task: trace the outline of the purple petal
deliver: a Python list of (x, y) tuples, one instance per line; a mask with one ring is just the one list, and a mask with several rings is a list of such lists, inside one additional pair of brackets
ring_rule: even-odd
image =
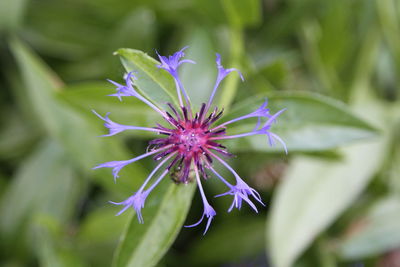
[(144, 206), (145, 201), (148, 195), (148, 192), (144, 191), (145, 192), (139, 191), (124, 201), (120, 202), (114, 202), (110, 201), (110, 203), (117, 205), (123, 205), (124, 207), (117, 214), (117, 216), (121, 214), (126, 211), (129, 207), (132, 207), (135, 211), (136, 212), (139, 223), (144, 223), (143, 218), (141, 212), (141, 210)]
[(127, 165), (141, 159), (160, 152), (164, 150), (169, 149), (172, 145), (168, 145), (158, 149), (151, 151), (129, 160), (120, 161), (116, 161), (106, 162), (98, 165), (92, 168), (92, 169), (105, 168), (113, 168), (112, 172), (114, 177), (114, 182), (118, 178), (120, 178), (118, 174), (121, 169)]
[(195, 64), (195, 62), (194, 61), (185, 59), (186, 60), (179, 60), (185, 55), (183, 51), (189, 47), (187, 46), (176, 52), (172, 55), (168, 57), (164, 56), (162, 56), (156, 51), (157, 54), (161, 63), (161, 64), (156, 67), (161, 68), (167, 71), (172, 75), (173, 75), (175, 78), (178, 67), (183, 63), (190, 63)]
[(244, 78), (242, 74), (238, 69), (234, 68), (226, 69), (222, 66), (221, 61), (221, 57), (217, 52), (216, 57), (216, 61), (218, 70), (218, 74), (217, 81), (221, 81), (230, 73), (234, 71), (238, 72), (239, 75), (243, 82), (244, 80)]
[(193, 224), (189, 225), (184, 225), (184, 227), (189, 228), (194, 227), (200, 224), (202, 221), (205, 215), (204, 212), (203, 214), (199, 221)]

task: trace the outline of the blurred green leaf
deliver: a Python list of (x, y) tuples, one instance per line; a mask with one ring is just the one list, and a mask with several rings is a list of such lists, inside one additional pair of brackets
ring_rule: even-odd
[[(380, 21), (382, 33), (383, 33), (385, 37), (396, 66), (396, 70), (397, 76), (400, 71), (400, 47), (399, 49), (400, 38), (398, 33), (400, 30), (400, 11), (399, 13), (400, 7), (398, 1), (394, 0), (382, 0), (380, 1), (375, 1), (378, 16)], [(396, 81), (399, 82), (399, 80)]]
[(24, 155), (27, 153), (39, 136), (39, 131), (37, 127), (33, 127), (31, 123), (25, 121), (19, 113), (14, 110), (10, 108), (3, 111), (2, 116), (4, 113), (4, 123), (0, 132), (0, 158), (5, 159), (10, 159)]
[(189, 59), (194, 60), (197, 64), (183, 64), (181, 67), (180, 76), (187, 92), (190, 97), (193, 104), (199, 106), (203, 103), (207, 102), (213, 88), (217, 74), (217, 69), (215, 61), (215, 50), (213, 46), (209, 32), (201, 28), (194, 28), (188, 35), (183, 42), (184, 44), (190, 46), (186, 51), (185, 57)]
[[(161, 116), (135, 97), (126, 97), (120, 102), (117, 97), (107, 96), (115, 93), (115, 87), (109, 83), (101, 82), (92, 82), (90, 83), (85, 83), (68, 87), (57, 95), (58, 99), (65, 101), (72, 107), (78, 110), (82, 114), (87, 115), (88, 120), (93, 120), (100, 124), (99, 118), (92, 113), (88, 113), (88, 110), (94, 110), (100, 114), (103, 115), (110, 111), (110, 118), (119, 123), (140, 126), (150, 126), (155, 125), (155, 121), (161, 120)], [(148, 137), (149, 135), (142, 131), (131, 131), (128, 133), (122, 133), (122, 135), (127, 134), (137, 135), (137, 137)], [(106, 132), (107, 128), (104, 128), (104, 132)], [(150, 135), (155, 135), (150, 133)]]
[(186, 185), (176, 185), (169, 180), (162, 182), (150, 196), (143, 211), (144, 224), (139, 224), (135, 216), (132, 216), (116, 252), (113, 266), (118, 267), (136, 266), (147, 267), (154, 266), (166, 252), (174, 240), (181, 229), (191, 203), (192, 196), (196, 187), (194, 183)]
[[(112, 30), (113, 34), (110, 47), (128, 47), (135, 43), (135, 48), (140, 49), (145, 49), (150, 47), (154, 47), (154, 43), (156, 36), (157, 24), (157, 20), (156, 16), (155, 11), (145, 6), (141, 6), (131, 10), (130, 13), (126, 14), (119, 23), (115, 25), (115, 29)], [(126, 2), (122, 4), (127, 4)]]
[(222, 5), (225, 11), (226, 16), (231, 25), (238, 27), (254, 26), (261, 22), (261, 17), (262, 12), (261, 8), (262, 6), (260, 0), (222, 0)]
[[(267, 80), (270, 83), (276, 88), (282, 88), (284, 85), (288, 73), (287, 68), (287, 64), (282, 57), (285, 55), (279, 55), (279, 54), (275, 52), (275, 56), (273, 52), (270, 52), (270, 53), (265, 60), (267, 62), (263, 62), (263, 65), (259, 66), (259, 71)], [(258, 56), (262, 56), (267, 53), (263, 53), (263, 54)]]
[(127, 49), (119, 49), (115, 54), (119, 55), (122, 63), (128, 72), (134, 71), (138, 79), (134, 81), (135, 84), (144, 96), (160, 107), (167, 107), (166, 103), (177, 103), (175, 83), (171, 75), (166, 71), (157, 67), (160, 63), (156, 60), (145, 53), (141, 51), (132, 49)]
[(125, 226), (128, 221), (128, 216), (115, 216), (116, 212), (115, 213), (116, 208), (110, 204), (109, 207), (105, 208), (103, 207), (90, 213), (84, 220), (81, 226), (81, 228), (78, 234), (78, 238), (89, 245), (89, 243), (93, 243), (97, 244), (101, 242), (112, 242), (118, 240), (114, 238), (119, 237), (118, 229), (122, 230), (123, 226)]
[(71, 216), (79, 194), (81, 193), (82, 183), (78, 179), (62, 148), (56, 143), (52, 141), (44, 141), (38, 148), (20, 167), (2, 199), (0, 208), (2, 216), (0, 223), (0, 228), (3, 237), (12, 238), (18, 232), (23, 232), (24, 227), (28, 226), (32, 215), (38, 213), (47, 214), (62, 222), (67, 221)]
[[(130, 192), (133, 187), (141, 182), (137, 179), (121, 179), (115, 185), (109, 170), (103, 170), (91, 171), (90, 169), (96, 165), (108, 160), (112, 160), (127, 159), (131, 157), (118, 140), (114, 138), (99, 138), (98, 136), (104, 133), (99, 127), (102, 122), (95, 123), (86, 119), (91, 111), (88, 109), (85, 116), (58, 100), (56, 96), (60, 93), (62, 85), (55, 74), (42, 62), (24, 45), (15, 38), (10, 44), (15, 57), (20, 68), (26, 85), (27, 94), (31, 100), (37, 113), (49, 134), (60, 141), (68, 155), (74, 162), (77, 166), (81, 167), (84, 172), (92, 174), (100, 178), (99, 181), (108, 190), (119, 192)], [(123, 169), (122, 173), (129, 177), (143, 177), (141, 166), (132, 164)]]
[[(244, 34), (242, 29), (235, 28), (231, 28), (229, 33), (230, 35), (229, 41), (227, 45), (229, 45), (230, 61), (228, 64), (224, 63), (222, 64), (227, 68), (236, 68), (241, 69), (241, 60), (245, 53), (244, 42)], [(225, 78), (223, 83), (219, 90), (220, 92), (220, 97), (217, 96), (216, 102), (218, 107), (222, 107), (226, 110), (230, 108), (237, 93), (240, 77), (237, 73), (233, 75), (229, 75)]]
[(396, 124), (395, 129), (393, 135), (393, 143), (391, 144), (391, 148), (392, 152), (388, 155), (387, 159), (387, 164), (385, 170), (387, 173), (388, 182), (388, 186), (391, 192), (395, 194), (400, 194), (400, 181), (399, 177), (400, 169), (400, 106), (396, 105), (393, 107), (397, 107), (391, 113)]
[[(268, 97), (268, 105), (273, 113), (284, 108), (288, 109), (278, 117), (277, 123), (272, 126), (271, 131), (279, 135), (285, 142), (288, 148), (289, 152), (305, 152), (327, 150), (347, 143), (378, 136), (374, 128), (351, 112), (347, 106), (333, 99), (310, 93), (292, 93), (288, 94), (276, 94)], [(270, 148), (266, 136), (254, 136), (250, 137), (226, 141), (230, 151), (252, 151), (252, 150), (265, 152), (278, 151), (283, 151), (281, 144)], [(233, 106), (232, 111), (222, 119), (226, 120), (247, 114), (255, 110), (266, 98), (265, 94), (260, 96), (252, 97)], [(254, 128), (256, 120), (250, 123), (251, 120), (244, 120), (234, 124), (230, 130), (228, 127), (228, 133), (241, 133), (250, 131)]]
[(28, 1), (26, 0), (4, 0), (0, 1), (0, 30), (5, 29), (9, 30), (13, 30), (18, 27), (22, 20), (24, 13), (25, 8)]
[[(316, 85), (315, 89), (324, 92), (341, 99), (347, 99), (349, 92), (348, 87), (351, 83), (355, 75), (357, 70), (356, 66), (358, 58), (362, 57), (359, 54), (367, 40), (364, 38), (372, 32), (374, 27), (371, 23), (374, 14), (369, 14), (368, 20), (362, 16), (370, 12), (371, 1), (332, 1), (324, 3), (320, 2), (316, 6), (320, 8), (315, 10), (315, 14), (303, 17), (300, 21), (301, 28), (300, 37), (304, 60), (307, 64)], [(362, 25), (358, 31), (348, 26), (356, 23)], [(352, 10), (359, 10), (356, 15)]]
[[(252, 218), (248, 217), (241, 217), (244, 219), (242, 220), (224, 217), (228, 220), (220, 225), (213, 227), (213, 231), (207, 234), (206, 238), (197, 241), (194, 246), (190, 248), (187, 259), (183, 259), (190, 264), (190, 266), (213, 266), (221, 264), (232, 263), (248, 258), (249, 259), (253, 258), (262, 253), (265, 246), (265, 237), (260, 233), (263, 233), (265, 228), (265, 219), (257, 216)], [(210, 252), (210, 248), (212, 248), (212, 253)]]
[(366, 215), (365, 217), (360, 218), (359, 225), (352, 230), (341, 242), (339, 252), (341, 257), (347, 260), (352, 260), (369, 257), (387, 252), (400, 246), (400, 197), (396, 195), (381, 200), (374, 205)]
[(40, 266), (47, 267), (68, 267), (73, 266), (80, 267), (87, 266), (82, 259), (80, 259), (74, 247), (68, 246), (63, 237), (61, 227), (62, 223), (49, 216), (42, 214), (37, 214), (32, 224), (34, 231), (33, 237), (35, 242), (34, 248), (36, 251), (39, 258)]
[(388, 128), (385, 124), (387, 118), (383, 107), (375, 102), (367, 101), (356, 107), (363, 112), (365, 117), (383, 125), (385, 134), (381, 138), (340, 149), (343, 159), (338, 162), (327, 161), (320, 159), (301, 157), (296, 158), (287, 172), (274, 197), (273, 206), (270, 215), (270, 223), (268, 229), (268, 239), (272, 261), (276, 267), (284, 267), (291, 266), (297, 258), (319, 233), (331, 224), (359, 195), (379, 168), (385, 156), (388, 142)]
[[(127, 224), (130, 217), (125, 215), (123, 216), (115, 216), (116, 212), (116, 207), (110, 204), (106, 207), (102, 207), (91, 212), (83, 219), (78, 232), (76, 242), (82, 254), (92, 266), (103, 266), (107, 267), (111, 266), (112, 255), (125, 226)], [(127, 213), (133, 213), (133, 210), (128, 210)]]

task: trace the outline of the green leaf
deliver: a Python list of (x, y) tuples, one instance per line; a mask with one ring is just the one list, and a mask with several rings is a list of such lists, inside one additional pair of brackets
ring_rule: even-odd
[[(213, 266), (239, 262), (245, 259), (251, 259), (260, 255), (265, 247), (265, 239), (260, 233), (264, 232), (265, 226), (265, 219), (260, 216), (255, 215), (250, 217), (229, 218), (225, 217), (226, 222), (224, 222), (220, 225), (214, 226), (212, 231), (208, 232), (205, 239), (197, 240), (194, 246), (189, 248), (189, 256), (184, 259), (190, 267), (192, 261), (195, 266)], [(211, 247), (213, 248), (211, 254), (210, 251)]]
[[(281, 137), (286, 143), (289, 152), (302, 152), (319, 151), (334, 148), (352, 142), (376, 136), (376, 130), (367, 123), (355, 115), (343, 104), (333, 99), (310, 93), (291, 93), (289, 94), (278, 94), (269, 96), (268, 101), (271, 112), (274, 113), (284, 108), (288, 109), (279, 116), (276, 123), (271, 127), (271, 132), (275, 133)], [(267, 137), (263, 135), (248, 137), (226, 141), (230, 151), (251, 151), (270, 152), (283, 151), (283, 147), (279, 144), (271, 148), (268, 144)], [(250, 113), (260, 106), (266, 97), (265, 95), (259, 95), (248, 99), (234, 106), (232, 110), (223, 120), (227, 120)], [(257, 120), (245, 120), (232, 124), (233, 128), (228, 128), (228, 134), (233, 134), (247, 132), (253, 129)]]
[(222, 0), (222, 5), (225, 11), (225, 13), (231, 25), (238, 27), (253, 26), (258, 25), (261, 21), (261, 1), (257, 0)]
[[(381, 138), (339, 149), (343, 159), (337, 162), (313, 158), (301, 157), (294, 159), (282, 182), (279, 186), (273, 200), (267, 239), (270, 245), (270, 253), (274, 266), (281, 267), (291, 266), (297, 258), (301, 254), (320, 232), (327, 228), (357, 197), (362, 191), (379, 168), (385, 156), (388, 142), (388, 133)], [(375, 122), (384, 123), (386, 116), (382, 107), (372, 102), (365, 102), (361, 107), (364, 115)], [(384, 131), (389, 131), (385, 125)]]
[[(229, 65), (224, 65), (230, 68), (236, 68), (241, 69), (241, 61), (244, 56), (244, 37), (243, 30), (239, 28), (230, 28), (230, 37), (229, 41), (230, 51), (230, 61)], [(234, 75), (229, 75), (225, 78), (224, 83), (220, 89), (220, 96), (216, 100), (217, 106), (224, 109), (228, 110), (230, 107), (237, 93), (238, 88), (240, 79), (239, 73)]]
[(128, 72), (134, 71), (138, 79), (134, 81), (135, 84), (143, 95), (152, 101), (152, 102), (161, 107), (167, 107), (166, 103), (177, 103), (175, 82), (170, 74), (166, 71), (157, 67), (160, 63), (156, 60), (145, 53), (141, 51), (132, 49), (123, 48), (116, 51), (115, 55), (119, 55), (122, 63)]
[(79, 257), (75, 247), (71, 246), (63, 239), (62, 222), (55, 220), (50, 216), (43, 214), (36, 214), (32, 223), (34, 243), (35, 244), (34, 249), (38, 256), (40, 266), (49, 267), (67, 267), (71, 266), (82, 267), (87, 266), (81, 258)]
[(217, 74), (217, 69), (215, 59), (216, 58), (215, 51), (208, 32), (204, 29), (200, 28), (194, 28), (188, 35), (183, 43), (189, 47), (185, 52), (185, 58), (193, 60), (197, 63), (195, 64), (183, 64), (181, 67), (180, 76), (193, 105), (198, 106), (207, 102), (211, 94)]
[(349, 235), (345, 237), (340, 246), (339, 251), (341, 257), (347, 260), (352, 260), (369, 257), (387, 252), (400, 246), (400, 198), (397, 196), (393, 196), (381, 200), (373, 206), (366, 216), (361, 218), (359, 227)]
[(4, 0), (0, 1), (0, 30), (5, 29), (13, 29), (17, 28), (20, 24), (22, 20), (26, 6), (27, 0)]
[(11, 159), (25, 155), (32, 147), (32, 146), (37, 140), (39, 136), (39, 132), (38, 128), (33, 126), (33, 123), (28, 122), (24, 121), (21, 115), (17, 111), (9, 109), (3, 110), (1, 115), (5, 116), (4, 117), (4, 123), (0, 132), (0, 158), (5, 159)]
[[(93, 82), (89, 83), (85, 83), (68, 87), (57, 95), (60, 100), (65, 101), (68, 105), (72, 107), (82, 114), (88, 115), (87, 119), (100, 124), (99, 118), (92, 113), (88, 113), (88, 110), (94, 110), (101, 115), (104, 115), (108, 112), (110, 112), (110, 117), (116, 122), (123, 124), (142, 126), (151, 126), (155, 125), (155, 122), (161, 120), (161, 116), (141, 101), (133, 97), (125, 97), (122, 102), (117, 99), (119, 98), (108, 96), (111, 94), (115, 93), (115, 87), (109, 83), (101, 82)], [(147, 137), (150, 135), (142, 131), (130, 131), (125, 133), (121, 133), (121, 135), (134, 135), (138, 137)], [(104, 133), (106, 133), (107, 128), (104, 128)], [(150, 133), (153, 137), (155, 135)]]
[(177, 185), (168, 180), (162, 182), (150, 196), (143, 211), (144, 224), (139, 224), (136, 218), (133, 215), (130, 221), (123, 236), (114, 258), (114, 267), (119, 267), (136, 266), (147, 267), (156, 265), (175, 239), (182, 226), (187, 214), (195, 188), (195, 184), (183, 185)]
[(15, 38), (11, 43), (12, 51), (21, 70), (26, 87), (26, 92), (34, 107), (36, 113), (47, 130), (48, 134), (52, 136), (62, 144), (69, 157), (78, 166), (85, 172), (92, 174), (99, 178), (99, 182), (108, 190), (119, 192), (129, 192), (140, 183), (140, 179), (124, 179), (124, 176), (131, 177), (145, 177), (139, 165), (129, 165), (121, 171), (122, 176), (118, 183), (114, 185), (110, 170), (100, 170), (92, 171), (91, 168), (98, 164), (106, 161), (121, 160), (132, 158), (119, 140), (115, 138), (100, 138), (99, 135), (104, 134), (104, 129), (100, 129), (102, 123), (100, 121), (94, 122), (86, 119), (92, 111), (89, 110), (78, 112), (59, 100), (57, 96), (61, 91), (62, 84), (56, 75), (42, 62), (24, 45)]
[(394, 0), (385, 0), (376, 2), (377, 12), (383, 34), (388, 45), (395, 64), (397, 65), (397, 74), (400, 67), (399, 61), (400, 57), (400, 50), (398, 46), (400, 39), (397, 33), (400, 29), (399, 3)]
[(4, 237), (12, 238), (18, 232), (23, 232), (24, 227), (27, 226), (32, 214), (38, 213), (47, 214), (61, 222), (67, 221), (70, 217), (78, 196), (81, 192), (81, 185), (63, 150), (57, 143), (51, 141), (47, 141), (42, 143), (34, 153), (21, 165), (2, 199), (0, 209), (2, 215), (2, 219), (0, 225), (0, 229)]
[[(115, 216), (116, 212), (118, 208), (111, 204), (106, 206), (103, 206), (89, 213), (82, 222), (78, 233), (76, 241), (82, 254), (92, 266), (111, 266), (113, 252), (117, 245), (125, 226), (128, 222), (130, 216)], [(131, 214), (131, 209), (126, 212)]]

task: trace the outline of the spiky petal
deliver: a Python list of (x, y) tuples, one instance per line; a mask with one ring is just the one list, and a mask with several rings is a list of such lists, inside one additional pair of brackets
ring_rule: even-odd
[[(232, 205), (228, 208), (229, 213), (234, 208), (241, 209), (243, 202), (247, 203), (252, 209), (258, 212), (255, 201), (263, 205), (260, 194), (248, 185), (244, 181), (238, 174), (222, 157), (232, 157), (225, 146), (218, 141), (257, 135), (266, 135), (271, 146), (276, 140), (282, 144), (287, 152), (286, 145), (280, 137), (271, 131), (272, 126), (285, 108), (272, 115), (267, 105), (267, 100), (252, 112), (217, 125), (223, 114), (223, 110), (217, 107), (210, 109), (213, 99), (222, 80), (231, 72), (237, 72), (243, 81), (243, 75), (235, 68), (225, 69), (221, 63), (221, 57), (217, 53), (216, 62), (218, 72), (215, 84), (208, 102), (201, 105), (200, 110), (196, 113), (192, 110), (189, 97), (179, 77), (178, 68), (183, 63), (195, 63), (191, 60), (183, 59), (186, 47), (168, 57), (162, 56), (157, 53), (161, 62), (157, 67), (168, 72), (174, 78), (180, 106), (176, 107), (168, 102), (169, 111), (163, 110), (150, 100), (140, 94), (136, 89), (135, 80), (139, 79), (132, 72), (126, 73), (124, 85), (110, 80), (116, 87), (116, 93), (111, 95), (122, 99), (122, 97), (135, 97), (160, 114), (168, 124), (168, 127), (158, 123), (152, 128), (119, 124), (111, 120), (108, 112), (104, 117), (93, 111), (102, 120), (109, 133), (103, 136), (112, 136), (126, 130), (143, 130), (159, 134), (159, 136), (149, 142), (149, 146), (145, 154), (126, 160), (105, 162), (93, 168), (111, 168), (115, 181), (119, 176), (121, 169), (130, 164), (152, 155), (154, 160), (160, 162), (149, 175), (142, 185), (132, 196), (121, 202), (110, 202), (124, 207), (116, 214), (119, 215), (131, 207), (136, 211), (139, 222), (143, 224), (142, 210), (149, 195), (156, 186), (169, 174), (175, 183), (186, 184), (192, 182), (191, 171), (195, 172), (195, 178), (203, 203), (203, 213), (199, 221), (185, 227), (193, 227), (199, 225), (206, 217), (207, 219), (204, 235), (208, 230), (216, 212), (207, 199), (200, 178), (209, 179), (208, 169), (228, 187), (228, 191), (216, 197), (229, 195), (233, 197)], [(233, 135), (227, 135), (226, 132), (231, 124), (251, 118), (258, 120), (254, 129), (244, 133)], [(212, 165), (218, 162), (230, 171), (237, 183), (230, 183), (217, 172)], [(160, 173), (155, 182), (150, 183), (156, 173)], [(181, 98), (182, 93), (185, 101)]]
[(191, 225), (185, 225), (185, 227), (194, 227), (198, 225), (203, 221), (204, 217), (208, 218), (207, 219), (207, 222), (205, 230), (203, 233), (204, 236), (208, 230), (212, 220), (216, 214), (216, 212), (213, 208), (208, 202), (206, 197), (200, 180), (199, 173), (196, 166), (194, 168), (197, 184), (202, 198), (204, 209), (202, 216), (199, 221)]

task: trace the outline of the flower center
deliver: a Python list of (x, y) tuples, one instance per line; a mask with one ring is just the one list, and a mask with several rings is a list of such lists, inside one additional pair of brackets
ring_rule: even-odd
[(197, 152), (200, 148), (202, 146), (206, 144), (207, 140), (207, 138), (202, 129), (198, 129), (194, 128), (195, 129), (188, 129), (180, 130), (177, 134), (177, 145), (178, 143), (182, 152), (192, 151), (193, 152)]
[(174, 116), (166, 111), (166, 120), (174, 127), (167, 128), (159, 124), (154, 128), (160, 131), (160, 134), (166, 135), (166, 138), (160, 138), (152, 140), (148, 144), (154, 149), (167, 148), (153, 157), (155, 160), (159, 160), (173, 153), (175, 155), (166, 169), (171, 170), (171, 178), (177, 183), (188, 183), (190, 180), (189, 174), (193, 164), (204, 178), (208, 177), (205, 168), (206, 164), (211, 164), (213, 160), (210, 154), (210, 149), (226, 156), (232, 156), (226, 151), (224, 146), (213, 140), (217, 137), (225, 135), (225, 126), (211, 128), (211, 125), (217, 121), (221, 116), (223, 111), (216, 108), (209, 114), (207, 114), (205, 102), (203, 103), (198, 113), (192, 115), (185, 106), (181, 107), (181, 113), (177, 111), (172, 104), (168, 104)]

